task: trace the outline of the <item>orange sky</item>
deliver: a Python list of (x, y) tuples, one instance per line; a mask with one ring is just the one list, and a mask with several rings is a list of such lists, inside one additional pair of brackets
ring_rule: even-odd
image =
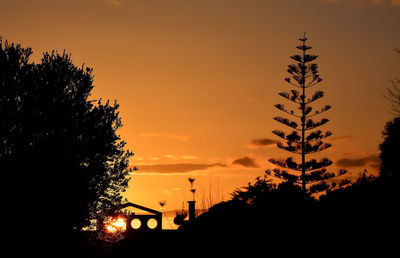
[(188, 176), (196, 176), (197, 200), (203, 202), (226, 200), (234, 189), (245, 185), (257, 176), (262, 176), (270, 158), (288, 156), (273, 145), (259, 146), (251, 143), (254, 139), (277, 140), (271, 131), (282, 127), (272, 119), (278, 112), (272, 105), (285, 102), (277, 93), (288, 89), (283, 79), (287, 77), (286, 66), (291, 63), (289, 56), (297, 53), (297, 40), (305, 30), (313, 48), (312, 53), (318, 55), (319, 73), (324, 80), (316, 89), (325, 91), (326, 95), (319, 103), (332, 105), (333, 109), (324, 115), (331, 121), (322, 129), (331, 130), (334, 135), (327, 140), (334, 146), (321, 153), (343, 167), (347, 167), (355, 176), (365, 167), (372, 172), (385, 122), (391, 118), (389, 104), (382, 95), (386, 87), (390, 86), (388, 79), (399, 77), (400, 59), (393, 49), (400, 46), (400, 0), (394, 0), (207, 0), (198, 1), (184, 0), (66, 0), (10, 1), (0, 0), (0, 34), (4, 39), (34, 48), (33, 60), (37, 61), (44, 51), (57, 50), (71, 52), (75, 64), (80, 66), (83, 62), (94, 69), (96, 83), (92, 98), (116, 99), (120, 105), (120, 113), (124, 126), (119, 132), (135, 155), (131, 163), (140, 169), (132, 176), (131, 184), (126, 194), (128, 200), (157, 210), (159, 200), (167, 200), (166, 209), (179, 209), (190, 197)]

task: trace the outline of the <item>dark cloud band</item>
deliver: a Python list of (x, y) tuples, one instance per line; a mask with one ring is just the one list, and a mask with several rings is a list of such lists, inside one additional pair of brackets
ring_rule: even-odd
[(260, 167), (255, 163), (255, 160), (249, 157), (245, 156), (245, 157), (237, 159), (232, 162), (233, 165), (240, 165), (246, 167), (252, 168), (256, 168)]
[(193, 171), (201, 170), (205, 170), (214, 167), (218, 166), (221, 167), (227, 167), (225, 166), (227, 165), (218, 163), (208, 164), (197, 164), (183, 163), (180, 163), (176, 164), (159, 164), (143, 165), (139, 165), (137, 166), (138, 170), (138, 173), (144, 173), (148, 172), (159, 173), (185, 173)]
[(277, 143), (277, 141), (272, 139), (266, 138), (256, 138), (252, 140), (251, 144), (258, 147), (266, 146), (271, 145)]
[(355, 159), (347, 158), (340, 159), (336, 161), (336, 165), (344, 167), (360, 167), (364, 166), (369, 163), (373, 163), (370, 165), (375, 166), (380, 163), (380, 160), (379, 155), (375, 154), (364, 157)]

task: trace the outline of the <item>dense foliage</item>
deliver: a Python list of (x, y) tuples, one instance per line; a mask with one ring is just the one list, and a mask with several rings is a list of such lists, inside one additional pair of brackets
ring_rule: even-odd
[(93, 86), (93, 70), (87, 67), (78, 67), (73, 64), (71, 56), (65, 53), (45, 53), (39, 63), (35, 64), (29, 60), (33, 50), (0, 40), (0, 167), (2, 171), (2, 181), (8, 186), (2, 189), (9, 210), (25, 210), (16, 214), (18, 223), (14, 229), (25, 230), (32, 228), (32, 222), (43, 231), (49, 231), (48, 237), (57, 232), (71, 232), (89, 224), (90, 219), (100, 210), (106, 210), (120, 202), (121, 198), (120, 193), (126, 189), (129, 179), (128, 162), (132, 153), (125, 149), (125, 144), (115, 132), (122, 126), (118, 111), (118, 104), (89, 99)]
[(400, 145), (400, 117), (397, 117), (392, 120), (386, 123), (383, 133), (384, 140), (379, 147), (381, 151), (380, 157), (382, 161), (381, 166), (380, 175), (384, 178), (389, 180), (398, 179), (400, 175), (400, 170), (398, 161), (399, 155), (399, 151), (398, 149)]

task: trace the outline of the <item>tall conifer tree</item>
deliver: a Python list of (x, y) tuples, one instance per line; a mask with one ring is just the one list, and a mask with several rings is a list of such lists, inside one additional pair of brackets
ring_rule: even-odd
[[(322, 142), (323, 140), (333, 134), (329, 131), (323, 132), (317, 129), (328, 122), (328, 119), (324, 118), (314, 122), (313, 118), (331, 109), (331, 105), (325, 105), (321, 108), (317, 110), (313, 110), (312, 104), (324, 96), (324, 92), (319, 90), (310, 93), (309, 89), (319, 84), (322, 80), (318, 73), (318, 65), (313, 62), (319, 56), (308, 54), (308, 51), (313, 47), (306, 45), (307, 39), (304, 34), (300, 40), (301, 44), (295, 48), (301, 51), (301, 55), (294, 55), (290, 57), (297, 64), (290, 64), (287, 71), (291, 77), (285, 79), (289, 86), (294, 88), (287, 92), (280, 92), (279, 95), (298, 106), (299, 111), (287, 110), (284, 104), (276, 104), (275, 107), (280, 110), (291, 116), (294, 120), (279, 116), (273, 118), (278, 122), (293, 129), (289, 135), (279, 129), (272, 132), (287, 142), (285, 144), (281, 142), (276, 143), (279, 148), (300, 156), (302, 161), (298, 162), (293, 157), (289, 157), (285, 160), (271, 159), (269, 161), (283, 169), (278, 168), (266, 171), (267, 174), (275, 176), (281, 179), (288, 180), (301, 185), (303, 192), (309, 191), (314, 192), (327, 189), (329, 186), (324, 180), (337, 176), (335, 173), (327, 172), (326, 167), (332, 164), (332, 161), (327, 158), (323, 158), (318, 161), (315, 159), (306, 160), (306, 156), (316, 153), (331, 147), (331, 144)], [(341, 169), (338, 175), (342, 175), (348, 171)], [(307, 190), (307, 185), (311, 186)]]

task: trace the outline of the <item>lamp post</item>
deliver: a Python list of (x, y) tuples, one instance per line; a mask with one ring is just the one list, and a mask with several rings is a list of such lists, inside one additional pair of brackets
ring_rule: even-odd
[(188, 179), (191, 185), (190, 191), (191, 191), (193, 195), (193, 199), (192, 201), (188, 201), (189, 215), (189, 221), (193, 221), (194, 220), (196, 215), (195, 212), (195, 202), (196, 204), (195, 198), (195, 194), (196, 190), (197, 189), (193, 188), (193, 184), (195, 180), (196, 179), (192, 177), (188, 177), (190, 178)]

